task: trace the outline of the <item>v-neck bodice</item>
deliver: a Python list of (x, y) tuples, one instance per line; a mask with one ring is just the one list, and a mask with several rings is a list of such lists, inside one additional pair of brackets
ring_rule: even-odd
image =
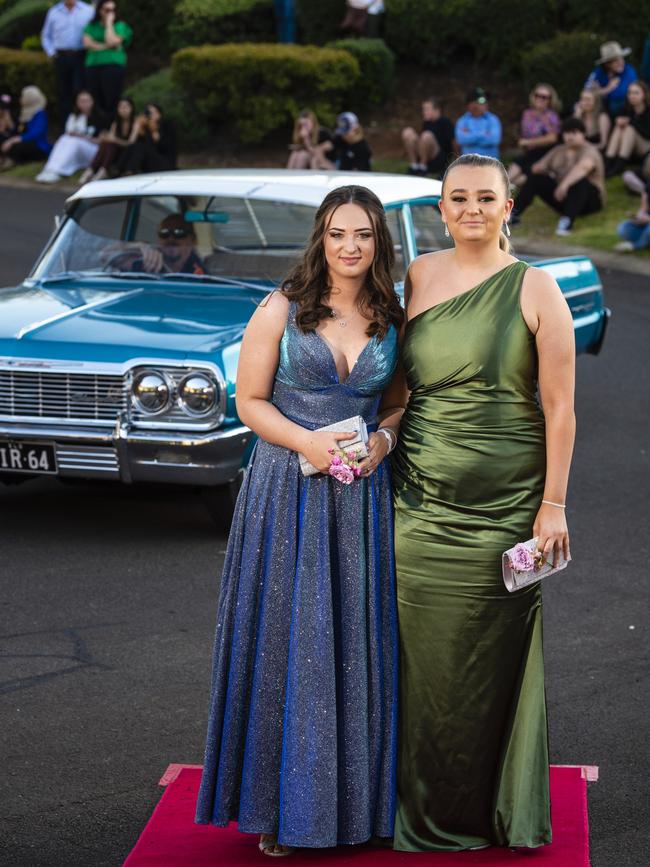
[(353, 415), (361, 415), (370, 424), (375, 418), (381, 394), (389, 382), (397, 361), (397, 333), (392, 325), (383, 339), (371, 337), (362, 350), (347, 377), (341, 381), (330, 346), (318, 332), (303, 333), (296, 324), (297, 305), (292, 302), (280, 347), (280, 358), (274, 385), (272, 402), (283, 414), (300, 424), (311, 429), (330, 424)]

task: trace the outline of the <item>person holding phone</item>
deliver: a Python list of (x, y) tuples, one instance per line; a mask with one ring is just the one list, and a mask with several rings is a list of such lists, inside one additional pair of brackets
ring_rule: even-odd
[(127, 59), (126, 48), (131, 42), (133, 34), (132, 28), (126, 22), (117, 19), (117, 6), (115, 0), (98, 0), (93, 19), (84, 29), (83, 44), (86, 49), (85, 70), (86, 83), (94, 98), (98, 107), (112, 120), (124, 86)]
[(129, 145), (125, 148), (116, 165), (118, 174), (122, 175), (173, 170), (176, 166), (177, 153), (176, 146), (176, 134), (174, 124), (165, 118), (161, 106), (154, 103), (148, 103), (143, 112), (134, 121)]

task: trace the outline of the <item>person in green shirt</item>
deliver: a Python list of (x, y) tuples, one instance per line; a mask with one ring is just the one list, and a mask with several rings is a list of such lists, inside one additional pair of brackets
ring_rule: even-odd
[(131, 41), (133, 33), (132, 28), (126, 22), (116, 20), (117, 8), (115, 0), (98, 0), (94, 17), (84, 30), (83, 42), (87, 52), (85, 61), (87, 85), (95, 100), (96, 105), (111, 118), (115, 115), (116, 108), (122, 93), (127, 59), (125, 48)]

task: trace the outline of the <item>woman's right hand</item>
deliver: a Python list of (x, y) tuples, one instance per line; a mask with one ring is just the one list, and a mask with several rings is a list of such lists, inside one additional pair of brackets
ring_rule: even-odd
[(339, 444), (342, 441), (351, 440), (356, 436), (355, 432), (309, 431), (305, 431), (305, 441), (299, 450), (319, 472), (327, 474), (330, 468), (332, 455), (328, 453), (330, 449), (336, 450), (341, 448)]

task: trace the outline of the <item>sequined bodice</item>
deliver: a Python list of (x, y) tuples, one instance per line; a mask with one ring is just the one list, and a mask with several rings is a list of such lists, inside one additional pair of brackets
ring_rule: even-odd
[(397, 333), (392, 325), (383, 340), (373, 336), (362, 351), (346, 379), (340, 380), (331, 348), (317, 332), (304, 333), (297, 327), (295, 319), (296, 305), (292, 302), (280, 347), (280, 359), (273, 390), (272, 403), (286, 416), (302, 426), (312, 429), (334, 423), (354, 415), (361, 415), (369, 425), (374, 421), (382, 392), (389, 383), (397, 361)]

